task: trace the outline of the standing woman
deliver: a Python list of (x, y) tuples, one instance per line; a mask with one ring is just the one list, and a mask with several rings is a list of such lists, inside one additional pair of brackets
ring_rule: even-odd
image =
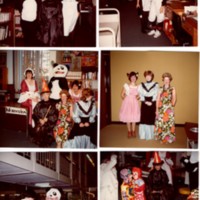
[(175, 131), (175, 124), (174, 111), (174, 107), (176, 103), (176, 93), (175, 88), (170, 85), (170, 84), (172, 80), (173, 79), (171, 74), (169, 73), (165, 73), (162, 75), (162, 79), (164, 84), (162, 88), (161, 88), (157, 98), (156, 109), (156, 113), (155, 132), (155, 139), (161, 141), (161, 143), (171, 143), (175, 141), (176, 140)]
[(66, 140), (67, 142), (67, 140), (69, 136), (73, 125), (72, 114), (73, 110), (72, 106), (72, 102), (69, 94), (67, 90), (62, 90), (60, 93), (61, 100), (56, 106), (59, 112), (58, 119), (56, 125), (53, 130), (57, 145), (57, 148), (63, 148), (63, 145)]
[(146, 82), (139, 85), (139, 89), (140, 99), (142, 103), (141, 106), (141, 118), (139, 128), (139, 135), (140, 139), (143, 139), (150, 140), (154, 138), (154, 129), (155, 121), (156, 101), (158, 93), (159, 87), (157, 82), (153, 82), (154, 76), (153, 72), (149, 70), (144, 72), (144, 76), (146, 80)]
[(125, 83), (124, 85), (121, 93), (122, 103), (120, 110), (119, 117), (120, 121), (127, 123), (128, 134), (128, 138), (132, 136), (136, 138), (135, 123), (140, 121), (140, 110), (139, 103), (138, 98), (139, 100), (138, 91), (138, 87), (136, 84), (136, 82), (138, 78), (138, 73), (134, 72), (127, 73), (127, 75), (130, 82), (129, 84)]
[(24, 73), (25, 78), (21, 83), (21, 90), (20, 97), (18, 101), (18, 103), (21, 103), (21, 105), (28, 108), (29, 114), (29, 124), (31, 127), (34, 126), (34, 122), (32, 122), (32, 112), (34, 108), (40, 99), (40, 96), (39, 96), (37, 83), (34, 78), (35, 77), (35, 73), (34, 73), (33, 69), (29, 68), (27, 68)]
[(71, 88), (69, 89), (69, 93), (71, 96), (73, 104), (74, 103), (78, 103), (76, 102), (80, 101), (81, 97), (82, 97), (82, 93), (81, 84), (78, 80), (74, 80), (71, 85)]

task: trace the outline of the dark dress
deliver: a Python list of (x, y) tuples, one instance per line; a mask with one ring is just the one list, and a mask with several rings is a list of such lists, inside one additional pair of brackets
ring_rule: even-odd
[(168, 178), (166, 172), (162, 169), (159, 170), (153, 169), (150, 173), (148, 178), (148, 182), (146, 191), (147, 195), (146, 193), (147, 200), (173, 200), (173, 190), (172, 186), (168, 184)]
[(63, 33), (63, 20), (62, 9), (62, 5), (60, 0), (46, 0), (41, 3), (38, 13), (38, 20), (39, 28), (37, 36), (39, 41), (41, 42), (41, 46), (61, 46), (61, 44)]
[[(55, 106), (55, 104), (50, 101), (44, 101), (42, 100), (36, 105), (33, 111), (33, 118), (35, 122), (36, 125), (35, 130), (35, 139), (37, 144), (41, 147), (46, 147), (51, 145), (54, 140), (53, 135), (53, 129), (56, 124), (58, 117), (58, 111)], [(42, 126), (40, 126), (39, 119), (43, 119), (45, 116), (50, 106), (52, 106), (51, 107), (46, 117), (47, 117), (48, 121)]]

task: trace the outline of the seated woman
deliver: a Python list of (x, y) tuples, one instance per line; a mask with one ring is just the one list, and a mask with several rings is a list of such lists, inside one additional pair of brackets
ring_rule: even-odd
[(21, 90), (20, 97), (18, 101), (18, 103), (21, 103), (21, 105), (28, 108), (29, 114), (29, 125), (32, 127), (34, 127), (34, 122), (32, 119), (32, 112), (35, 106), (40, 99), (40, 95), (39, 95), (37, 83), (34, 78), (35, 76), (35, 74), (32, 68), (27, 68), (24, 73), (25, 78), (21, 83)]
[(74, 103), (78, 102), (81, 98), (82, 94), (81, 83), (77, 80), (76, 80), (72, 82), (71, 87), (69, 90), (69, 93), (73, 101), (73, 103)]
[[(79, 141), (76, 145), (77, 148), (91, 148), (95, 147), (96, 143), (97, 132), (96, 117), (97, 114), (95, 101), (93, 99), (93, 92), (90, 88), (85, 88), (84, 90), (83, 88), (81, 100), (74, 105), (73, 114), (74, 126), (69, 137), (69, 139), (75, 139), (75, 142)], [(67, 147), (68, 143), (64, 146)]]
[(60, 93), (61, 100), (56, 106), (56, 107), (59, 112), (58, 119), (55, 127), (54, 128), (54, 136), (57, 144), (57, 148), (62, 148), (65, 141), (67, 141), (69, 135), (73, 126), (72, 114), (73, 110), (71, 98), (67, 90), (62, 90)]

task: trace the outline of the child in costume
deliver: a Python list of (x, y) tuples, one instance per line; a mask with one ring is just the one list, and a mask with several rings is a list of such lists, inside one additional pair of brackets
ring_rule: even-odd
[(125, 83), (122, 90), (121, 95), (123, 101), (120, 109), (119, 116), (120, 121), (127, 123), (128, 135), (128, 137), (132, 137), (130, 136), (136, 137), (135, 124), (135, 123), (140, 121), (140, 108), (138, 99), (139, 99), (138, 87), (136, 84), (136, 82), (138, 78), (138, 73), (134, 72), (127, 73), (127, 75), (130, 82), (129, 84)]
[(133, 182), (133, 186), (134, 200), (144, 200), (146, 199), (144, 194), (145, 188), (145, 183), (143, 179), (142, 178), (142, 170), (140, 168), (134, 167), (132, 168)]
[(63, 145), (65, 141), (67, 141), (69, 135), (73, 126), (72, 114), (73, 110), (71, 97), (70, 96), (67, 90), (62, 90), (60, 93), (61, 100), (56, 106), (57, 110), (58, 108), (59, 114), (58, 119), (55, 127), (54, 128), (54, 136), (56, 140), (57, 146), (57, 148), (63, 148)]
[(33, 111), (33, 118), (35, 122), (36, 125), (35, 130), (35, 139), (37, 144), (41, 147), (45, 147), (50, 146), (54, 139), (53, 138), (53, 129), (56, 124), (58, 117), (58, 111), (55, 106), (55, 105), (50, 99), (50, 91), (45, 80), (43, 80), (42, 83), (42, 91), (41, 93), (42, 99), (35, 107)]
[(121, 196), (122, 200), (134, 200), (134, 197), (132, 193), (133, 186), (132, 182), (132, 178), (131, 171), (128, 169), (122, 169), (120, 172), (120, 176), (123, 180), (123, 183), (121, 185)]

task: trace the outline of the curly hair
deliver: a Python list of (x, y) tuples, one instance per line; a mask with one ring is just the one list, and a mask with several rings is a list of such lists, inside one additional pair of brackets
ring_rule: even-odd
[(164, 78), (168, 77), (171, 82), (173, 79), (172, 75), (169, 73), (167, 72), (162, 75), (162, 80), (164, 80)]

